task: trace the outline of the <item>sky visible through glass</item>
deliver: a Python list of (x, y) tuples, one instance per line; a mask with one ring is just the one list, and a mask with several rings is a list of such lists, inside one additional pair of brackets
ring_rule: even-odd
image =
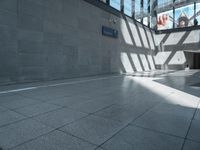
[(124, 13), (129, 16), (132, 16), (132, 0), (124, 0)]
[(110, 0), (110, 6), (118, 10), (120, 10), (121, 4), (121, 0)]
[(197, 3), (196, 8), (197, 15), (196, 18), (199, 24), (198, 25), (200, 24), (200, 12), (199, 14), (200, 10), (200, 3)]
[[(183, 27), (192, 26), (194, 21), (194, 5), (192, 4), (184, 7), (182, 7), (175, 9), (175, 27)], [(181, 22), (183, 20), (185, 21), (185, 25), (182, 25)]]
[[(157, 15), (157, 26), (158, 30), (167, 29), (172, 29), (174, 24), (175, 29), (176, 28), (178, 28), (192, 26), (194, 25), (194, 17), (195, 19), (194, 10), (194, 3), (185, 6), (179, 7), (177, 4), (185, 0), (176, 0), (176, 4), (177, 5), (174, 6), (179, 8), (175, 8), (174, 17), (176, 18), (173, 18), (173, 0), (158, 0), (158, 5), (159, 11)], [(140, 19), (144, 18), (143, 19), (146, 24), (148, 23), (148, 18), (147, 20), (148, 14), (148, 0), (144, 0), (143, 3), (143, 9), (142, 11), (141, 4), (141, 0), (134, 0), (136, 1), (128, 0), (124, 0), (124, 14), (125, 14), (131, 17), (133, 13), (133, 11), (135, 12), (135, 16), (136, 20)], [(110, 6), (118, 10), (121, 10), (121, 0), (110, 0)], [(197, 11), (196, 18), (199, 25), (200, 23), (200, 3), (197, 3), (196, 6), (196, 13)], [(134, 1), (134, 5), (133, 3)], [(134, 7), (134, 11), (133, 9)]]
[(171, 3), (173, 3), (173, 0), (158, 0), (157, 4), (158, 2), (158, 7), (163, 7)]

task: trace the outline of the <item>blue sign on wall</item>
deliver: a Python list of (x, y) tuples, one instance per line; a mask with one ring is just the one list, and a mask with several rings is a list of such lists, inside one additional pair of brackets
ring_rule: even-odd
[(102, 35), (111, 37), (116, 38), (118, 38), (118, 31), (115, 29), (109, 27), (103, 26), (102, 27)]

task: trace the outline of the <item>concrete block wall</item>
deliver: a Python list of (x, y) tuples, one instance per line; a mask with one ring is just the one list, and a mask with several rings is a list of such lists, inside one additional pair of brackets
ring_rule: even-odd
[[(116, 73), (130, 73), (136, 71), (150, 70), (155, 68), (155, 61), (152, 56), (155, 52), (155, 34), (145, 27), (124, 16), (118, 17), (94, 6), (82, 0), (0, 0), (0, 85), (4, 84), (24, 82), (43, 81), (57, 79), (71, 78), (94, 75)], [(114, 39), (107, 37), (101, 35), (101, 26), (104, 25), (115, 28), (119, 31), (119, 39)], [(116, 19), (118, 23), (115, 24), (109, 21), (112, 19)]]

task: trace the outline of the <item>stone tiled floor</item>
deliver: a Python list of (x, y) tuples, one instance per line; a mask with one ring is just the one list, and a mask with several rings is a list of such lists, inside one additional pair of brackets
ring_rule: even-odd
[(200, 87), (196, 86), (200, 81), (200, 71), (189, 70), (191, 71), (157, 71), (137, 73), (132, 76), (105, 76), (95, 77), (39, 83), (7, 86), (0, 87), (0, 145), (3, 149), (20, 150), (200, 150)]

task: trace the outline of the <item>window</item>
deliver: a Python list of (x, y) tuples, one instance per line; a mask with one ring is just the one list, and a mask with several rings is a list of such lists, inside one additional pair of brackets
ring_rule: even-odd
[(197, 24), (195, 25), (200, 25), (200, 3), (196, 3), (196, 14), (195, 15), (197, 20)]
[(143, 10), (144, 14), (148, 14), (148, 0), (143, 0)]
[(141, 11), (141, 0), (135, 0), (135, 18), (137, 21), (141, 21), (142, 16)]
[(148, 0), (143, 0), (143, 24), (147, 26), (148, 26), (149, 22), (148, 24), (149, 16), (148, 4)]
[(173, 27), (173, 10), (171, 10), (169, 11), (163, 12), (158, 14), (157, 17), (157, 29), (159, 30), (172, 29)]
[(175, 26), (176, 28), (180, 28), (192, 26), (194, 25), (194, 4), (190, 4), (192, 5), (183, 6), (185, 7), (176, 8), (175, 11)]
[(124, 14), (128, 15), (128, 16), (132, 17), (132, 13), (133, 9), (132, 11), (133, 5), (132, 4), (132, 0), (124, 0)]
[[(175, 0), (175, 6), (179, 7), (185, 5), (189, 4), (189, 1), (187, 0)], [(193, 0), (189, 0), (191, 1)]]
[(121, 9), (121, 0), (110, 0), (110, 6), (120, 11)]
[(164, 30), (176, 28), (181, 28), (200, 25), (200, 0), (96, 0), (105, 4), (123, 13), (130, 17), (132, 17), (134, 13), (134, 18), (138, 21), (151, 28), (159, 30)]
[(143, 20), (143, 24), (147, 26), (148, 26), (148, 17), (144, 17)]
[(157, 0), (158, 2), (158, 8), (167, 8), (171, 7), (172, 3), (173, 5), (173, 0)]

